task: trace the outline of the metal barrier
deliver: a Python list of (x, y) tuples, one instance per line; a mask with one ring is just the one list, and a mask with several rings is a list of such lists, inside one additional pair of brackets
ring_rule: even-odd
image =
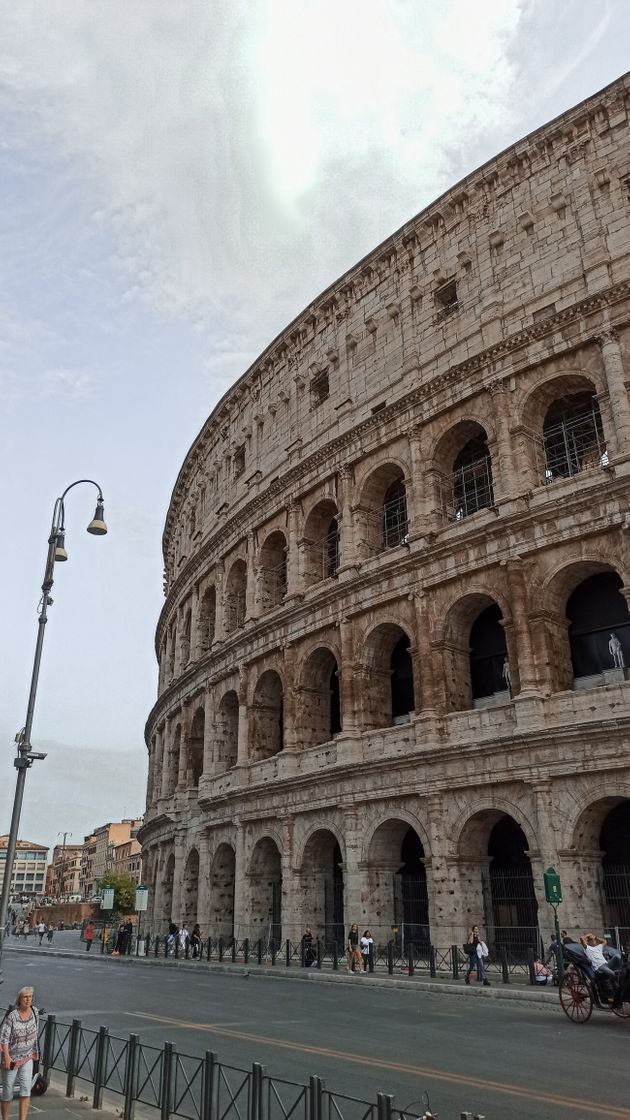
[(76, 1018), (70, 1025), (58, 1022), (53, 1014), (40, 1021), (40, 1041), (43, 1069), (48, 1081), (53, 1070), (65, 1075), (66, 1097), (72, 1097), (78, 1081), (93, 1085), (92, 1108), (102, 1108), (104, 1090), (122, 1097), (122, 1120), (133, 1120), (135, 1102), (159, 1111), (160, 1120), (176, 1118), (183, 1120), (408, 1120), (418, 1118), (408, 1110), (395, 1110), (393, 1095), (378, 1093), (375, 1103), (329, 1090), (320, 1076), (310, 1076), (307, 1085), (269, 1076), (262, 1064), (256, 1063), (248, 1070), (220, 1063), (215, 1053), (208, 1051), (201, 1057), (180, 1053), (174, 1044), (166, 1042), (162, 1049), (142, 1043), (135, 1033), (125, 1039), (111, 1035), (104, 1025), (97, 1030), (86, 1028)]

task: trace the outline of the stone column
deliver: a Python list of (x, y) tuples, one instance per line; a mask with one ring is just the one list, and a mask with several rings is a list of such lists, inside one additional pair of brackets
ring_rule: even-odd
[(515, 497), (518, 491), (518, 481), (515, 474), (512, 441), (510, 430), (509, 405), (505, 382), (495, 381), (488, 386), (488, 391), (491, 397), (496, 424), (497, 439), (496, 443), (498, 454), (498, 470), (493, 473), (493, 487), (497, 497), (509, 499)]
[(239, 707), (238, 737), (237, 754), (237, 765), (240, 767), (248, 765), (249, 760), (248, 741), (248, 714), (247, 699), (248, 671), (245, 666), (241, 666), (239, 670), (239, 687), (238, 691)]
[(341, 651), (340, 678), (341, 716), (342, 729), (344, 732), (358, 730), (360, 717), (360, 707), (355, 670), (355, 649), (354, 628), (351, 620), (345, 618), (340, 624)]
[(189, 744), (191, 721), (191, 710), (189, 702), (182, 705), (181, 718), (180, 747), (177, 787), (178, 792), (184, 792), (188, 787), (188, 762)]
[(247, 568), (245, 621), (255, 619), (258, 615), (256, 595), (258, 570), (258, 549), (254, 532), (250, 531), (247, 535)]
[(520, 685), (520, 693), (538, 693), (539, 683), (537, 678), (530, 625), (524, 563), (518, 558), (507, 561), (507, 569), (512, 611), (512, 617), (518, 654), (518, 674)]
[(203, 937), (207, 936), (211, 920), (210, 905), (210, 837), (207, 832), (203, 832), (198, 839), (199, 863), (198, 897), (197, 904), (197, 919), (201, 927)]
[(340, 565), (340, 572), (356, 568), (357, 560), (352, 505), (353, 476), (350, 466), (344, 465), (338, 471), (338, 496), (341, 548)]
[(295, 670), (296, 652), (294, 646), (288, 645), (283, 650), (284, 685), (283, 708), (283, 718), (284, 722), (283, 733), (283, 745), (285, 750), (297, 750), (299, 732), (296, 715), (297, 711), (297, 698), (295, 684)]
[(344, 870), (344, 918), (346, 930), (353, 921), (360, 922), (363, 912), (362, 899), (368, 896), (367, 883), (363, 883), (364, 873), (361, 856), (363, 832), (362, 821), (360, 810), (353, 806), (344, 810), (344, 833), (345, 847)]
[(428, 462), (425, 445), (426, 439), (423, 429), (414, 427), (408, 434), (411, 465), (411, 483), (413, 498), (408, 506), (409, 526), (410, 539), (438, 530), (439, 525), (436, 510), (435, 492), (438, 485), (437, 473)]
[(300, 938), (303, 931), (304, 918), (301, 912), (301, 902), (299, 886), (299, 871), (294, 865), (294, 821), (292, 817), (284, 817), (281, 821), (282, 838), (281, 857), (282, 887), (282, 938), (297, 942)]
[(294, 596), (302, 591), (302, 579), (300, 569), (299, 525), (300, 515), (299, 504), (291, 499), (287, 507), (287, 596)]
[(416, 623), (416, 645), (419, 664), (420, 690), (420, 695), (415, 698), (415, 709), (417, 714), (427, 714), (436, 710), (437, 702), (435, 683), (435, 670), (431, 640), (431, 629), (426, 596), (423, 591), (415, 593), (414, 600)]
[(167, 718), (163, 732), (162, 771), (161, 776), (161, 791), (160, 795), (163, 800), (169, 798), (170, 784), (170, 768), (172, 760), (171, 756), (172, 740), (172, 722), (170, 718)]
[(208, 687), (205, 695), (204, 714), (203, 774), (204, 779), (211, 778), (215, 773), (215, 756), (214, 752), (215, 742), (215, 730), (216, 712), (214, 691), (212, 687)]
[(155, 797), (154, 787), (155, 777), (155, 768), (156, 754), (158, 743), (157, 732), (153, 737), (148, 746), (148, 766), (147, 785), (146, 808), (148, 814), (154, 805)]
[(215, 641), (223, 641), (225, 637), (225, 573), (223, 560), (216, 564), (214, 573), (215, 583)]
[(630, 450), (630, 404), (625, 384), (625, 374), (622, 354), (617, 335), (613, 329), (602, 332), (599, 341), (604, 365), (614, 427), (614, 436), (616, 444), (616, 450), (621, 454), (627, 454)]
[(179, 923), (183, 917), (182, 910), (184, 883), (185, 859), (186, 840), (185, 835), (180, 834), (175, 837), (174, 852), (175, 858), (173, 882), (173, 894), (171, 915), (167, 915), (167, 919)]
[(191, 598), (191, 622), (190, 641), (189, 664), (196, 662), (200, 656), (200, 606), (199, 585), (195, 584)]
[(246, 828), (240, 821), (236, 822), (235, 860), (234, 920), (234, 935), (238, 942), (250, 934), (246, 925), (249, 911), (249, 886), (247, 872), (247, 843)]
[(460, 942), (462, 921), (460, 910), (456, 865), (444, 812), (444, 796), (436, 795), (428, 798), (426, 802), (427, 822), (430, 850), (425, 853), (425, 862), (429, 908), (430, 934), (432, 944), (443, 947)]

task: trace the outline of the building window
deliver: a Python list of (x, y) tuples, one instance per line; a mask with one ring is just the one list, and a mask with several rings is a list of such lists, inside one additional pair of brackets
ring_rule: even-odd
[(326, 370), (315, 375), (312, 380), (310, 386), (312, 407), (315, 408), (322, 404), (329, 396), (329, 380), (328, 371)]
[(245, 469), (245, 446), (243, 445), (235, 451), (233, 460), (234, 476), (238, 477), (244, 473)]
[(596, 467), (605, 467), (608, 463), (608, 456), (604, 439), (599, 407), (594, 392), (576, 394), (554, 403), (547, 412), (543, 428), (543, 442), (545, 466), (545, 483), (549, 484), (561, 478), (570, 477), (582, 471)]
[(408, 524), (405, 483), (401, 480), (397, 480), (389, 487), (384, 496), (381, 547), (386, 550), (408, 542)]
[(456, 281), (451, 279), (439, 287), (435, 293), (435, 299), (440, 317), (445, 317), (454, 313), (459, 310), (459, 305)]

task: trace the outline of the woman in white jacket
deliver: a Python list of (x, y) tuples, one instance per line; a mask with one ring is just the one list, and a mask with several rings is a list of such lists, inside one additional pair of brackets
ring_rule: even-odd
[(484, 941), (480, 938), (478, 925), (474, 925), (471, 929), (467, 941), (467, 945), (474, 947), (468, 952), (468, 959), (467, 972), (465, 978), (465, 983), (469, 985), (471, 973), (476, 968), (478, 982), (482, 982), (484, 986), (490, 986), (490, 983), (486, 976), (485, 969), (485, 961), (489, 955), (488, 947)]

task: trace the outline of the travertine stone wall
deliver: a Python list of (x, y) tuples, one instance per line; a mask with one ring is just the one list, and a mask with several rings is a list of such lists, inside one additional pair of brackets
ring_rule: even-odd
[[(565, 926), (602, 925), (600, 831), (611, 810), (630, 795), (630, 689), (624, 669), (575, 683), (566, 608), (571, 593), (593, 574), (613, 571), (630, 587), (629, 513), (630, 435), (630, 154), (627, 76), (501, 154), (446, 193), (328, 289), (276, 339), (215, 408), (183, 463), (171, 500), (164, 535), (166, 601), (157, 627), (158, 698), (148, 720), (149, 784), (142, 840), (155, 923), (195, 917), (214, 934), (262, 936), (267, 923), (281, 924), (284, 937), (354, 919), (385, 939), (398, 917), (395, 895), (404, 837), (412, 828), (421, 846), (417, 876), (426, 878), (431, 941), (448, 946), (471, 921), (488, 922), (489, 839), (497, 823), (510, 816), (524, 832), (541, 928), (551, 927), (540, 876), (551, 862), (560, 869), (565, 887)], [(509, 680), (482, 704), (474, 697), (470, 629), (493, 603), (500, 611)], [(548, 415), (579, 397), (592, 403), (594, 452), (569, 455), (570, 471), (549, 468)], [(414, 704), (402, 712), (397, 650), (401, 641)]]

